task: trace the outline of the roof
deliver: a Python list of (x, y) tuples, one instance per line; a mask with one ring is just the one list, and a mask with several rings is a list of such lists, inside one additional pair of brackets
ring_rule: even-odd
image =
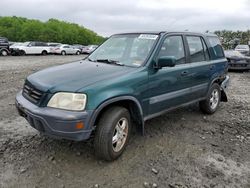
[(144, 31), (138, 32), (140, 31), (136, 32), (138, 31), (134, 32), (119, 33), (114, 35), (129, 34), (154, 34), (158, 35), (161, 34), (174, 33), (178, 33), (194, 35), (198, 35), (211, 36), (215, 36), (213, 37), (217, 36), (216, 34), (212, 33), (201, 33), (197, 32), (185, 31)]

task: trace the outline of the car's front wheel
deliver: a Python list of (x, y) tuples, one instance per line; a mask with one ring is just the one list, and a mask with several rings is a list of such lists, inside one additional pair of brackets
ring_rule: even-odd
[(117, 106), (116, 106), (109, 109), (102, 114), (98, 123), (97, 128), (95, 135), (94, 144), (95, 153), (97, 157), (108, 161), (111, 161), (116, 159), (121, 155), (125, 148), (128, 142), (130, 136), (131, 126), (131, 122), (130, 115), (129, 111), (125, 108)]
[(212, 114), (218, 109), (221, 99), (221, 93), (220, 86), (216, 83), (214, 83), (209, 90), (208, 94), (206, 99), (200, 102), (199, 104), (201, 111), (207, 114)]
[(22, 49), (19, 53), (20, 56), (22, 56), (26, 55), (26, 52), (23, 50)]

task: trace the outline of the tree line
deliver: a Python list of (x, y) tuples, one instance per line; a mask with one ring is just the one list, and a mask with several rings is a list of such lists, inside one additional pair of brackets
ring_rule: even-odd
[(70, 23), (62, 21), (55, 19), (49, 19), (48, 21), (44, 22), (37, 20), (20, 17), (12, 16), (14, 17), (0, 17), (0, 37), (5, 37), (9, 39), (9, 41), (21, 42), (30, 41), (56, 42), (60, 43), (71, 44), (80, 44), (84, 45), (93, 44), (98, 44), (102, 43), (105, 39), (104, 37), (100, 36), (94, 32), (84, 27), (74, 23)]
[(223, 30), (221, 31), (215, 31), (214, 33), (218, 35), (221, 39), (223, 47), (226, 49), (231, 49), (235, 48), (238, 44), (249, 44), (250, 38), (250, 30), (244, 31), (237, 31)]
[[(14, 17), (0, 17), (0, 37), (7, 37), (11, 41), (19, 42), (30, 41), (58, 42), (68, 44), (80, 44), (84, 45), (93, 44), (99, 44), (103, 42), (105, 38), (86, 28), (77, 24), (58, 20), (56, 19), (49, 19), (48, 21), (44, 22), (37, 20), (20, 17), (12, 16)], [(248, 44), (248, 41), (250, 41), (250, 30), (244, 31), (239, 31), (222, 30), (213, 32), (218, 35), (221, 39), (223, 47), (226, 49), (234, 48), (237, 44)]]

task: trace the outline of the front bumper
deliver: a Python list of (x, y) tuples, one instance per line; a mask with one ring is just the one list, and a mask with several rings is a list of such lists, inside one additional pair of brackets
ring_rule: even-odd
[[(90, 121), (93, 111), (86, 111), (78, 112), (56, 109), (48, 107), (39, 107), (35, 105), (23, 97), (21, 92), (19, 92), (16, 97), (16, 107), (18, 111), (19, 115), (23, 116), (29, 123), (32, 127), (36, 129), (40, 132), (46, 135), (57, 138), (61, 138), (78, 141), (85, 140), (89, 138), (94, 127), (90, 126)], [(84, 128), (80, 129), (80, 130), (76, 128), (76, 124), (80, 122), (84, 123)]]
[(20, 50), (17, 48), (11, 48), (10, 51), (11, 55), (20, 55)]
[(250, 63), (229, 63), (229, 65), (228, 69), (231, 70), (250, 70)]

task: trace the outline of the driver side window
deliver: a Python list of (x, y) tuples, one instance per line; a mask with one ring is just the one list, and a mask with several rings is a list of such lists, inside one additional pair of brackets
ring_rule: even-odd
[(158, 58), (165, 56), (169, 56), (177, 58), (176, 59), (176, 64), (181, 64), (185, 63), (185, 54), (183, 41), (182, 36), (170, 36), (166, 38), (163, 43), (160, 51), (158, 55)]

